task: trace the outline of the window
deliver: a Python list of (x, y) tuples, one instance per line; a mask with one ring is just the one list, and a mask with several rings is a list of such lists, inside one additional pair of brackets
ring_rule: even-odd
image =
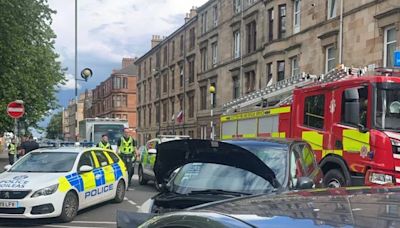
[(149, 126), (151, 126), (152, 122), (152, 106), (150, 106), (148, 107), (149, 113)]
[(213, 8), (213, 23), (214, 27), (217, 27), (218, 23), (218, 16), (219, 18), (218, 11), (218, 5), (215, 5)]
[(143, 68), (144, 76), (145, 78), (147, 75), (147, 65), (146, 67), (147, 62), (145, 60), (144, 63), (144, 68), (143, 66), (144, 70)]
[(208, 65), (207, 67), (208, 64), (207, 61), (208, 63), (207, 52), (207, 48), (202, 48), (200, 52), (201, 54), (201, 68), (202, 72), (206, 71), (208, 69)]
[(156, 108), (156, 123), (159, 123), (160, 121), (160, 103), (157, 103), (155, 104)]
[(175, 40), (172, 41), (171, 54), (171, 61), (173, 61), (175, 56)]
[(212, 108), (215, 108), (217, 103), (217, 87), (215, 82), (213, 82), (212, 84), (211, 82), (211, 87), (212, 85), (215, 89), (215, 91), (212, 96)]
[(273, 80), (272, 79), (273, 76), (272, 71), (272, 63), (268, 63), (266, 66), (266, 86), (270, 86), (271, 85)]
[(241, 11), (241, 1), (243, 0), (234, 0), (234, 13), (240, 13)]
[(286, 37), (286, 5), (279, 5), (279, 31), (278, 38), (281, 39)]
[(200, 87), (200, 110), (204, 110), (207, 109), (207, 86), (204, 86)]
[(319, 129), (323, 129), (324, 127), (324, 110), (325, 96), (323, 95), (314, 95), (316, 96), (312, 96), (306, 97), (305, 101), (304, 116), (304, 125), (310, 127)]
[(184, 55), (183, 54), (184, 48), (184, 38), (182, 34), (180, 37), (180, 56)]
[(183, 87), (184, 79), (184, 70), (182, 64), (180, 67), (179, 65), (180, 71), (180, 87)]
[(168, 111), (167, 107), (168, 109), (168, 105), (167, 101), (164, 101), (163, 104), (163, 108), (162, 106), (163, 110), (163, 122), (166, 122), (167, 120), (167, 112), (168, 114), (167, 110)]
[(174, 90), (175, 88), (175, 68), (172, 68), (171, 71), (171, 89)]
[(201, 15), (201, 30), (202, 34), (206, 33), (208, 28), (207, 27), (208, 23), (207, 18), (207, 11), (205, 12)]
[(194, 95), (192, 94), (190, 95), (189, 96), (189, 118), (193, 118), (194, 116)]
[(183, 109), (183, 95), (182, 95), (180, 96), (179, 97), (179, 103), (180, 111), (184, 110)]
[(254, 21), (246, 25), (247, 41), (247, 53), (250, 53), (255, 51), (256, 49), (256, 22)]
[(295, 0), (294, 2), (293, 19), (294, 17), (293, 26), (293, 33), (298, 33), (300, 31), (301, 9), (301, 0)]
[(94, 151), (94, 152), (101, 167), (103, 167), (109, 165), (108, 159), (107, 158), (102, 151), (99, 151), (98, 150)]
[(165, 74), (163, 76), (163, 93), (166, 93), (168, 88), (168, 76), (169, 75)]
[(393, 67), (394, 65), (394, 52), (396, 49), (397, 44), (396, 35), (396, 28), (394, 27), (388, 27), (390, 28), (386, 28), (384, 32), (384, 66), (387, 67)]
[(235, 77), (233, 77), (233, 97), (234, 99), (239, 98), (240, 94), (240, 86), (239, 77), (237, 76)]
[(173, 122), (175, 117), (176, 119), (175, 114), (175, 98), (171, 98), (170, 103), (171, 101), (171, 117), (173, 118), (172, 120)]
[(336, 64), (336, 48), (334, 46), (330, 46), (326, 48), (326, 68), (326, 73), (335, 68)]
[(295, 76), (299, 75), (300, 72), (299, 67), (298, 58), (297, 56), (292, 58), (291, 59), (291, 73), (292, 77)]
[(195, 28), (191, 28), (189, 34), (189, 49), (192, 50), (194, 49), (195, 45)]
[(188, 61), (188, 67), (189, 73), (188, 71), (189, 75), (188, 74), (189, 78), (189, 83), (193, 83), (194, 81), (195, 71), (194, 73), (195, 67), (195, 60), (196, 59), (192, 58)]
[(90, 152), (85, 152), (85, 154), (84, 152), (80, 158), (78, 165), (78, 171), (79, 169), (79, 168), (85, 165), (89, 166), (94, 167), (94, 164), (92, 156)]
[(272, 41), (273, 40), (274, 26), (274, 9), (272, 8), (268, 10), (268, 41)]
[[(126, 89), (128, 88), (128, 84), (127, 79), (126, 77), (120, 77), (114, 76), (113, 78), (112, 85), (113, 89)], [(101, 92), (101, 96), (104, 96), (104, 87), (103, 87)]]
[(161, 59), (160, 61), (161, 57), (161, 54), (159, 50), (156, 54), (156, 68), (159, 69), (160, 69)]
[(151, 101), (152, 97), (152, 81), (151, 78), (148, 82), (149, 92), (149, 101)]
[(156, 86), (156, 98), (159, 98), (160, 97), (161, 87), (160, 89), (161, 83), (161, 75), (158, 75), (156, 79), (156, 84), (155, 82)]
[(200, 127), (200, 139), (207, 139), (207, 125), (204, 125)]
[(337, 15), (336, 11), (337, 7), (337, 1), (335, 0), (328, 0), (327, 9), (327, 19), (330, 19), (336, 17)]
[(150, 56), (149, 63), (149, 70), (151, 76), (153, 74), (152, 63), (152, 59)]
[(138, 102), (140, 105), (141, 101), (141, 86), (139, 85), (137, 86), (138, 94)]
[(284, 80), (285, 76), (285, 61), (278, 61), (277, 64), (278, 67), (277, 72), (277, 81), (281, 81)]
[(233, 35), (234, 39), (234, 53), (233, 51), (234, 57), (235, 59), (240, 57), (241, 53), (241, 40), (240, 31), (238, 30), (239, 31), (235, 31)]
[(109, 152), (105, 152), (108, 153), (109, 157), (113, 160), (113, 163), (118, 163), (119, 162), (119, 158), (114, 154), (116, 153)]
[(245, 73), (245, 79), (246, 93), (249, 93), (254, 91), (255, 89), (255, 71), (250, 71)]
[(218, 44), (219, 43), (215, 42), (211, 45), (212, 49), (212, 63), (214, 67), (217, 63), (218, 59)]
[(163, 52), (163, 66), (166, 66), (168, 61), (168, 51), (167, 46), (165, 46)]
[(190, 138), (194, 138), (194, 131), (193, 130), (189, 130), (188, 133), (190, 137)]
[(142, 67), (140, 63), (138, 66), (138, 75), (140, 80), (142, 73), (142, 69), (141, 71)]
[(367, 127), (367, 123), (368, 91), (368, 87), (362, 87), (360, 88), (353, 88), (343, 91), (342, 98), (342, 111), (341, 115), (342, 123), (349, 124), (349, 125), (358, 126), (358, 124), (362, 124), (365, 127)]

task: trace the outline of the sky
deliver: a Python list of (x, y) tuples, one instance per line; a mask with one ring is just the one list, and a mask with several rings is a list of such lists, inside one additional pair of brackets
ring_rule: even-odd
[[(208, 0), (78, 0), (78, 73), (87, 66), (93, 70), (93, 77), (87, 82), (79, 82), (79, 92), (83, 92), (87, 89), (92, 89), (111, 74), (112, 70), (121, 68), (121, 61), (123, 57), (139, 57), (150, 50), (150, 42), (152, 35), (158, 35), (167, 36), (184, 24), (184, 18), (193, 6), (199, 7)], [(59, 105), (66, 107), (69, 100), (74, 98), (75, 94), (74, 69), (74, 57), (75, 25), (74, 21), (75, 13), (75, 0), (47, 0), (50, 8), (57, 11), (53, 16), (52, 28), (57, 36), (55, 44), (56, 52), (60, 55), (59, 59), (63, 67), (68, 68), (66, 76), (67, 82), (58, 93)], [(41, 125), (47, 126), (48, 118)]]

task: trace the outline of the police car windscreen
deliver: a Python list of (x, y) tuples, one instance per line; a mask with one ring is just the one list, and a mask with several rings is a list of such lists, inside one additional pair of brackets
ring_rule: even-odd
[(75, 160), (77, 156), (77, 153), (61, 152), (36, 152), (34, 153), (30, 153), (25, 156), (13, 166), (10, 170), (10, 172), (42, 172), (46, 173), (63, 172), (69, 172), (73, 167)]

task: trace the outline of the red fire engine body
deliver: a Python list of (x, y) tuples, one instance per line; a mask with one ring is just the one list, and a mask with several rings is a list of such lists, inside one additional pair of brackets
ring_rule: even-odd
[(324, 182), (326, 186), (334, 187), (355, 185), (400, 184), (400, 77), (376, 75), (372, 76), (350, 76), (340, 80), (327, 83), (318, 83), (293, 90), (291, 104), (248, 112), (243, 112), (221, 116), (221, 139), (265, 137), (293, 138), (302, 139), (309, 142), (316, 154), (317, 159), (324, 174)]

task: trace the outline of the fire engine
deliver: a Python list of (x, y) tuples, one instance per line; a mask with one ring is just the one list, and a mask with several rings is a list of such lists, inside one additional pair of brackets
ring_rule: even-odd
[[(248, 94), (223, 105), (224, 113), (221, 117), (221, 139), (267, 137), (302, 139), (309, 142), (316, 154), (317, 159), (324, 174), (324, 185), (331, 187), (362, 185), (400, 185), (400, 71), (393, 69), (348, 68), (342, 65), (322, 76), (302, 74), (276, 83), (261, 90)], [(254, 110), (248, 112), (249, 107)]]

